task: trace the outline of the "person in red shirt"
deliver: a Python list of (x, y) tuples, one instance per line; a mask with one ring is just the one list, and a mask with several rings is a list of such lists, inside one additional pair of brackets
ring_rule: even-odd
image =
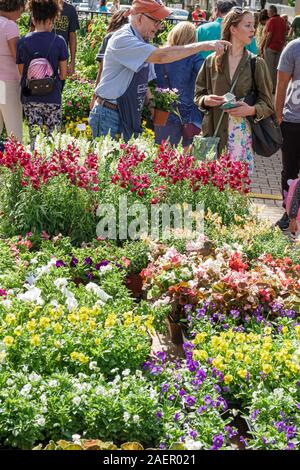
[(205, 11), (202, 11), (200, 7), (200, 5), (195, 5), (195, 9), (192, 13), (192, 18), (194, 23), (196, 27), (204, 20), (206, 20), (206, 15)]
[(280, 17), (277, 12), (277, 8), (273, 5), (271, 5), (268, 10), (269, 19), (265, 27), (265, 35), (262, 47), (264, 58), (268, 66), (272, 80), (273, 84), (273, 93), (275, 93), (276, 86), (277, 68), (280, 56), (283, 49), (285, 45), (286, 39), (286, 34), (287, 28), (286, 23), (283, 18)]

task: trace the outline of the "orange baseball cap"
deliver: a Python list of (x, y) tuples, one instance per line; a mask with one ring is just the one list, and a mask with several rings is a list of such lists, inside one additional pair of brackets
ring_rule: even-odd
[(169, 16), (173, 12), (169, 8), (165, 7), (161, 0), (133, 0), (132, 5), (131, 14), (140, 14), (145, 13), (157, 20), (162, 20)]

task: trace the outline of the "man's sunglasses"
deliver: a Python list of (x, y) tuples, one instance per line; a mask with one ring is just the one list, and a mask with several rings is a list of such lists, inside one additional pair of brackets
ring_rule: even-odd
[(162, 21), (158, 20), (155, 19), (148, 15), (144, 13), (142, 13), (142, 14), (154, 22), (156, 26), (158, 26), (162, 24)]

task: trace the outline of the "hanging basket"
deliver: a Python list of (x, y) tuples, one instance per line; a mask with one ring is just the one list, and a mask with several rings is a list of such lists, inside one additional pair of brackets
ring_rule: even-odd
[(169, 114), (169, 112), (168, 111), (164, 111), (157, 108), (155, 108), (154, 113), (154, 125), (159, 126), (165, 126), (167, 122)]

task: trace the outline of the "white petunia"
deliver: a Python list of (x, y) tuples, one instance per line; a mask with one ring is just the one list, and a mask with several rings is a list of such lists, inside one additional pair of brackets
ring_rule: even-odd
[(29, 395), (30, 392), (32, 388), (32, 385), (31, 384), (28, 384), (24, 385), (20, 392), (20, 395), (25, 396)]
[(38, 288), (33, 286), (29, 286), (28, 284), (28, 291), (22, 294), (18, 294), (17, 297), (20, 300), (24, 302), (34, 302), (38, 305), (42, 305), (45, 303), (44, 302), (41, 296), (42, 291)]

